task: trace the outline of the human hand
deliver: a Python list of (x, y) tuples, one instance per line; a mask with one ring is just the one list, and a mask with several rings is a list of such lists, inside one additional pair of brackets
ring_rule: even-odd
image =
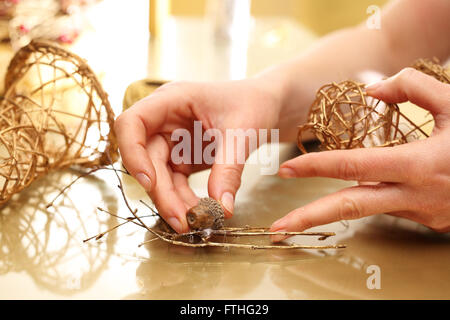
[[(279, 175), (283, 178), (313, 177), (317, 176), (377, 183), (346, 188), (292, 211), (272, 225), (271, 231), (301, 231), (316, 226), (342, 220), (356, 219), (376, 214), (383, 213), (413, 220), (440, 232), (450, 232), (450, 152), (450, 86), (411, 68), (405, 68), (395, 76), (365, 88), (368, 94), (389, 103), (398, 103), (408, 101), (430, 111), (434, 118), (435, 124), (432, 135), (427, 139), (392, 147), (329, 151), (305, 154), (284, 163), (280, 166)], [(287, 237), (275, 236), (272, 241), (280, 241)]]
[[(114, 126), (124, 166), (132, 176), (136, 178), (149, 194), (163, 219), (177, 232), (185, 232), (189, 229), (186, 220), (186, 210), (197, 204), (199, 199), (188, 185), (188, 177), (191, 173), (211, 167), (201, 159), (200, 164), (174, 164), (171, 158), (171, 152), (177, 141), (171, 141), (171, 134), (178, 129), (186, 129), (194, 138), (194, 121), (202, 121), (202, 134), (209, 129), (218, 129), (225, 139), (225, 129), (232, 128), (249, 129), (274, 128), (278, 122), (280, 105), (279, 97), (275, 91), (274, 86), (262, 78), (252, 78), (246, 80), (211, 83), (175, 82), (162, 86), (152, 94), (138, 102), (118, 117)], [(227, 218), (232, 216), (234, 205), (234, 198), (241, 182), (241, 176), (244, 165), (236, 161), (230, 164), (213, 162), (208, 183), (208, 191), (210, 196), (221, 202)], [(219, 154), (226, 154), (224, 144), (216, 149)], [(231, 156), (236, 160), (236, 153)], [(206, 145), (203, 143), (201, 153)], [(248, 156), (248, 149), (244, 157)]]

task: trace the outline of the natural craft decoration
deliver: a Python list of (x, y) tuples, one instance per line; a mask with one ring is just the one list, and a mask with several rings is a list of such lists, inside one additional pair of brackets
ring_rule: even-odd
[(51, 170), (72, 166), (91, 167), (105, 165), (110, 161), (106, 154), (114, 160), (118, 157), (116, 140), (112, 128), (114, 116), (106, 94), (96, 76), (84, 60), (76, 55), (50, 42), (42, 41), (32, 41), (29, 45), (19, 50), (10, 63), (5, 79), (5, 93), (0, 105), (0, 205), (5, 203), (14, 195)]
[[(332, 83), (324, 85), (317, 91), (315, 99), (310, 110), (307, 123), (299, 127), (297, 139), (298, 146), (303, 153), (307, 153), (303, 143), (303, 135), (305, 131), (312, 131), (321, 144), (321, 148), (325, 150), (348, 149), (371, 147), (385, 147), (398, 145), (429, 136), (422, 128), (433, 121), (424, 119), (423, 123), (417, 124), (400, 111), (399, 105), (392, 103), (386, 103), (368, 96), (365, 91), (365, 84), (349, 80), (338, 83)], [(414, 63), (413, 67), (446, 83), (450, 83), (450, 76), (442, 66), (430, 60), (420, 59)]]
[[(149, 232), (153, 238), (140, 244), (140, 246), (153, 241), (159, 240), (177, 246), (199, 248), (211, 247), (251, 249), (341, 249), (347, 247), (344, 244), (326, 245), (276, 244), (262, 244), (236, 243), (228, 240), (243, 237), (252, 237), (277, 235), (294, 236), (315, 236), (321, 241), (326, 239), (335, 235), (335, 232), (271, 232), (268, 228), (252, 227), (248, 226), (240, 227), (224, 227), (223, 222), (224, 214), (221, 205), (215, 200), (211, 198), (202, 198), (197, 205), (187, 211), (187, 220), (191, 230), (190, 232), (178, 234), (160, 217), (156, 209), (141, 200), (141, 202), (149, 212), (144, 215), (138, 215), (138, 209), (132, 207), (125, 194), (122, 181), (119, 174), (130, 175), (125, 171), (115, 168), (112, 163), (108, 166), (94, 168), (82, 174), (61, 190), (59, 194), (47, 205), (47, 208), (53, 206), (58, 198), (69, 188), (80, 179), (89, 175), (99, 170), (108, 170), (114, 172), (118, 182), (117, 186), (121, 192), (122, 198), (131, 216), (124, 217), (99, 207), (98, 211), (106, 213), (123, 221), (105, 231), (84, 240), (85, 242), (93, 240), (99, 240), (109, 233), (126, 224), (133, 223)], [(150, 224), (144, 222), (144, 218), (152, 218), (152, 222), (158, 219), (156, 223)]]
[(439, 64), (439, 60), (436, 58), (431, 59), (433, 60), (427, 59), (419, 59), (411, 66), (414, 68), (428, 75), (432, 76), (443, 83), (450, 84), (450, 74), (444, 67)]

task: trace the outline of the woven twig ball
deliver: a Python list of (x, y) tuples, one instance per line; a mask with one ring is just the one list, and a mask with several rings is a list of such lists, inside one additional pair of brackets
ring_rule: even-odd
[(76, 165), (88, 167), (106, 164), (111, 160), (117, 158), (117, 143), (112, 129), (114, 114), (109, 103), (107, 96), (93, 72), (83, 59), (52, 43), (43, 41), (33, 41), (27, 46), (18, 51), (10, 63), (5, 79), (5, 94), (0, 104), (0, 204), (5, 203), (13, 195), (50, 170)]
[[(307, 123), (299, 127), (297, 143), (302, 152), (306, 153), (302, 138), (305, 131), (311, 130), (319, 141), (323, 150), (350, 149), (368, 147), (384, 147), (402, 144), (428, 136), (423, 127), (429, 124), (433, 120), (424, 118), (420, 123), (416, 123), (403, 114), (397, 104), (384, 103), (367, 95), (365, 91), (365, 84), (352, 81), (342, 81), (344, 82), (326, 84), (317, 91), (315, 99), (310, 109)], [(443, 67), (430, 60), (420, 59), (414, 63), (413, 67), (445, 83), (450, 83), (450, 76)]]
[(421, 128), (410, 121), (400, 111), (396, 104), (387, 104), (367, 96), (364, 90), (364, 84), (351, 81), (327, 84), (319, 89), (310, 110), (308, 123), (299, 128), (298, 137), (298, 145), (303, 153), (307, 153), (302, 143), (302, 135), (305, 130), (312, 130), (321, 144), (321, 148), (326, 150), (349, 149), (378, 146), (379, 147), (392, 146), (408, 142), (411, 139), (416, 138), (418, 133), (427, 135)]
[(414, 68), (428, 75), (432, 76), (436, 79), (444, 83), (449, 84), (450, 84), (450, 75), (449, 73), (444, 67), (439, 64), (439, 60), (436, 58), (432, 58), (434, 59), (419, 59), (411, 66)]

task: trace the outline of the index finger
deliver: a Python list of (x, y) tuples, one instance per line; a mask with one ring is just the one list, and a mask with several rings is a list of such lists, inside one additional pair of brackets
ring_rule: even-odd
[[(419, 165), (417, 161), (417, 149), (413, 144), (418, 142), (401, 145), (393, 147), (377, 148), (365, 148), (345, 150), (338, 150), (309, 153), (287, 161), (280, 166), (279, 176), (287, 178), (296, 177), (316, 177), (316, 176), (358, 181), (385, 182), (403, 182), (419, 178), (420, 172), (425, 170), (415, 170), (415, 167)], [(411, 172), (417, 172), (415, 176), (411, 176)]]
[[(292, 211), (287, 215), (273, 224), (270, 231), (302, 231), (317, 226), (343, 220), (351, 220), (381, 213), (388, 213), (408, 210), (409, 206), (408, 198), (401, 186), (389, 184), (384, 185), (373, 185), (359, 186), (347, 188), (317, 200), (305, 206)], [(287, 238), (284, 236), (276, 236), (271, 239), (276, 242)]]
[(153, 164), (145, 148), (147, 139), (159, 130), (164, 123), (167, 113), (167, 101), (156, 94), (154, 98), (150, 97), (144, 98), (120, 115), (116, 120), (114, 126), (114, 130), (116, 134), (123, 164), (130, 174), (138, 180), (139, 182), (148, 192), (152, 190), (156, 182), (156, 176)]

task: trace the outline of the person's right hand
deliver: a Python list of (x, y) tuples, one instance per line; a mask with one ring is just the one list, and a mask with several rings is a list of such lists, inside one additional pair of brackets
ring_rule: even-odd
[[(402, 103), (408, 101), (429, 111), (434, 119), (434, 127), (432, 133), (428, 138), (390, 147), (377, 147), (346, 150), (335, 150), (305, 154), (287, 161), (280, 166), (279, 174), (282, 178), (325, 177), (364, 182), (358, 186), (348, 187), (292, 211), (272, 225), (271, 231), (303, 231), (313, 227), (337, 221), (357, 219), (377, 214), (386, 214), (411, 220), (422, 224), (438, 232), (450, 232), (450, 155), (448, 151), (450, 147), (450, 85), (439, 81), (430, 76), (411, 68), (405, 68), (394, 76), (365, 88), (368, 95), (388, 103)], [(287, 237), (275, 235), (273, 241), (281, 241)]]
[[(203, 130), (214, 128), (220, 130), (225, 138), (225, 128), (256, 129), (270, 129), (275, 127), (279, 121), (280, 107), (280, 96), (262, 77), (243, 80), (211, 83), (175, 82), (162, 86), (152, 94), (138, 102), (119, 116), (115, 123), (114, 129), (117, 136), (123, 163), (128, 172), (146, 189), (164, 220), (176, 231), (180, 233), (188, 231), (186, 216), (187, 209), (197, 204), (198, 198), (189, 186), (187, 178), (192, 173), (210, 167), (206, 164), (185, 164), (175, 165), (170, 158), (172, 148), (177, 142), (171, 141), (171, 135), (174, 130), (181, 128), (187, 129), (193, 138), (194, 121), (201, 121)], [(233, 164), (213, 164), (208, 183), (209, 196), (221, 202), (227, 218), (232, 217), (235, 195), (240, 185), (243, 164)], [(218, 153), (226, 151), (219, 148)], [(233, 159), (238, 155), (233, 154)]]

